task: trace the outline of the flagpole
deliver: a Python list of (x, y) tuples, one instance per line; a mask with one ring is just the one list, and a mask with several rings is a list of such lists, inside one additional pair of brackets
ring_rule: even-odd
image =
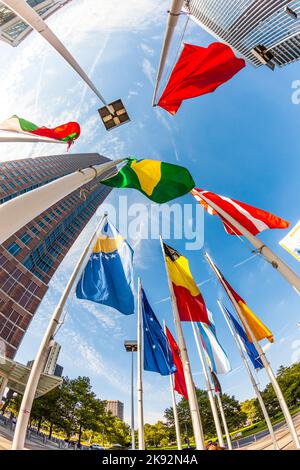
[(85, 82), (96, 95), (113, 116), (115, 113), (107, 103), (101, 94), (91, 80), (78, 63), (65, 46), (48, 26), (46, 23), (30, 5), (24, 0), (3, 0), (3, 3), (19, 17), (21, 18), (43, 37), (68, 63), (73, 69)]
[(97, 226), (85, 249), (82, 253), (74, 269), (62, 295), (59, 302), (52, 315), (31, 369), (22, 400), (16, 425), (12, 446), (12, 450), (23, 450), (26, 437), (26, 433), (31, 411), (37, 388), (42, 372), (46, 362), (51, 340), (52, 340), (58, 325), (68, 297), (79, 274), (93, 246), (99, 231), (101, 231), (107, 220), (107, 214), (105, 213), (102, 217)]
[(137, 339), (137, 390), (138, 412), (138, 444), (139, 450), (145, 450), (144, 429), (143, 403), (143, 347), (142, 321), (141, 290), (141, 281), (139, 276), (138, 281), (138, 316)]
[(49, 183), (20, 195), (0, 205), (0, 220), (5, 220), (5, 223), (0, 224), (0, 245), (12, 235), (47, 209), (77, 189), (101, 176), (107, 178), (108, 171), (115, 170), (117, 165), (122, 163), (126, 160), (125, 158), (113, 161), (110, 160), (104, 163), (75, 171), (75, 172), (59, 178)]
[[(178, 450), (182, 450), (181, 438), (180, 433), (180, 427), (178, 415), (176, 399), (175, 395), (174, 386), (173, 374), (169, 374), (170, 383), (170, 387), (172, 399), (172, 403), (174, 419), (175, 429), (176, 434), (177, 448)], [(163, 320), (163, 324), (165, 335), (166, 333), (166, 327), (165, 320)]]
[(44, 143), (50, 143), (65, 144), (65, 146), (68, 142), (60, 140), (48, 138), (40, 138), (32, 136), (26, 137), (21, 135), (17, 136), (4, 136), (0, 135), (0, 143), (15, 143), (19, 142), (26, 143), (30, 143), (34, 142), (35, 143), (39, 142)]
[(223, 425), (226, 437), (227, 445), (229, 450), (233, 450), (232, 445), (230, 434), (229, 432), (227, 423), (223, 407), (221, 396), (220, 392), (215, 392), (215, 396), (217, 397), (217, 401), (220, 413), (222, 420)]
[(272, 424), (270, 419), (259, 388), (254, 376), (249, 365), (243, 350), (242, 342), (241, 341), (233, 323), (228, 315), (221, 302), (218, 300), (218, 304), (221, 311), (224, 317), (230, 331), (234, 339), (239, 352), (243, 362), (246, 370), (250, 378), (251, 382), (259, 403), (266, 423), (271, 437), (274, 445), (274, 450), (280, 450), (278, 445)]
[(233, 226), (239, 232), (256, 248), (257, 252), (264, 256), (267, 261), (271, 263), (271, 264), (297, 291), (300, 295), (300, 278), (291, 268), (257, 237), (253, 235), (245, 228), (225, 211), (216, 204), (201, 194), (197, 193), (198, 196), (202, 199), (213, 209), (221, 216)]
[(160, 235), (160, 241), (168, 282), (170, 292), (170, 296), (172, 304), (174, 321), (178, 339), (178, 344), (180, 351), (181, 358), (183, 366), (185, 379), (187, 388), (188, 398), (193, 429), (196, 447), (197, 450), (205, 450), (205, 443), (199, 408), (194, 381), (193, 380), (187, 349), (184, 337), (176, 301), (172, 285), (169, 277), (168, 268), (166, 263), (162, 237)]
[(205, 253), (205, 257), (212, 269), (216, 276), (219, 280), (225, 290), (233, 305), (238, 315), (243, 321), (251, 337), (252, 341), (256, 348), (272, 385), (278, 400), (287, 424), (290, 433), (294, 442), (296, 449), (300, 449), (300, 445), (296, 430), (291, 416), (283, 395), (281, 390), (279, 386), (274, 373), (260, 345), (248, 324), (247, 320), (243, 314), (238, 303), (236, 301), (232, 294), (229, 290), (224, 282), (220, 273), (207, 253)]
[(226, 447), (223, 439), (223, 435), (220, 422), (216, 405), (213, 394), (213, 390), (211, 386), (211, 383), (209, 379), (207, 371), (204, 357), (200, 342), (199, 337), (196, 330), (195, 323), (191, 321), (193, 330), (195, 341), (197, 348), (206, 384), (206, 387), (212, 413), (219, 443), (220, 447)]
[(176, 26), (185, 0), (172, 0), (168, 14), (168, 18), (164, 41), (161, 53), (156, 80), (155, 82), (154, 93), (152, 102), (152, 106), (156, 106), (156, 100), (158, 89), (162, 76), (168, 53), (170, 48), (171, 42), (174, 32)]

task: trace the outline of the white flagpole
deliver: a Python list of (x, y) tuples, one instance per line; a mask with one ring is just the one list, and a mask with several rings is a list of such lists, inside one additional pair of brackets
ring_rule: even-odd
[(27, 133), (28, 137), (23, 135), (6, 136), (0, 135), (0, 143), (16, 143), (20, 142), (25, 143), (30, 143), (34, 142), (34, 143), (38, 142), (47, 143), (52, 143), (63, 144), (67, 145), (69, 143), (68, 142), (55, 139), (48, 138), (35, 136), (30, 136), (32, 135), (28, 134)]
[[(170, 383), (170, 387), (172, 399), (172, 403), (174, 419), (175, 429), (176, 434), (177, 448), (178, 450), (182, 450), (181, 438), (180, 433), (180, 428), (178, 415), (177, 408), (174, 386), (173, 374), (169, 374)], [(166, 325), (164, 320), (163, 322), (164, 329), (165, 335), (166, 333)]]
[(52, 340), (58, 325), (68, 297), (71, 291), (79, 273), (87, 260), (88, 255), (92, 249), (98, 234), (106, 223), (107, 217), (105, 213), (97, 225), (96, 229), (89, 241), (78, 261), (68, 282), (58, 304), (53, 313), (41, 343), (29, 375), (22, 400), (16, 425), (12, 446), (12, 450), (23, 450), (26, 437), (26, 433), (32, 407), (40, 377), (46, 362), (51, 340)]
[(248, 239), (251, 244), (255, 247), (258, 252), (264, 256), (266, 260), (270, 262), (271, 264), (297, 291), (300, 295), (300, 279), (298, 275), (271, 250), (263, 243), (260, 239), (253, 235), (232, 217), (225, 211), (218, 206), (218, 205), (211, 201), (203, 195), (199, 193), (196, 194), (202, 199), (213, 209), (234, 227), (239, 232)]
[(57, 179), (40, 187), (18, 196), (0, 205), (0, 220), (5, 220), (5, 223), (0, 224), (0, 245), (7, 239), (21, 228), (47, 209), (57, 202), (85, 184), (102, 175), (107, 178), (107, 172), (114, 169), (119, 164), (127, 159), (118, 159), (120, 160), (111, 161), (76, 171), (70, 174)]
[(273, 387), (281, 408), (296, 449), (300, 449), (300, 445), (296, 430), (291, 416), (283, 395), (275, 376), (275, 375), (260, 345), (248, 324), (247, 320), (243, 314), (239, 305), (236, 301), (224, 282), (220, 273), (207, 253), (205, 253), (205, 257), (214, 272), (224, 288), (234, 307), (238, 315), (243, 321), (251, 337), (252, 341), (256, 348)]
[(194, 322), (191, 322), (193, 330), (195, 341), (197, 348), (205, 380), (207, 392), (214, 421), (218, 439), (219, 444), (221, 447), (225, 447), (225, 443), (224, 443), (222, 430), (215, 401), (213, 395), (213, 391), (208, 375), (204, 357), (202, 348), (200, 343), (199, 336), (197, 333), (196, 327)]
[(218, 304), (221, 311), (224, 317), (230, 331), (234, 339), (239, 352), (243, 362), (246, 370), (250, 378), (251, 382), (259, 403), (262, 411), (271, 437), (274, 445), (274, 450), (280, 450), (278, 445), (272, 424), (270, 419), (265, 405), (260, 391), (257, 383), (246, 358), (243, 348), (242, 342), (236, 330), (234, 325), (220, 301), (218, 300)]
[(185, 0), (172, 0), (168, 13), (168, 20), (162, 50), (159, 63), (157, 75), (155, 83), (153, 99), (152, 106), (156, 106), (156, 100), (158, 89), (162, 76), (168, 53), (171, 43), (175, 28), (177, 24)]
[(143, 401), (143, 356), (144, 352), (143, 350), (143, 346), (142, 317), (141, 292), (141, 281), (138, 277), (138, 317), (137, 340), (137, 390), (138, 412), (138, 444), (139, 450), (145, 450), (144, 429)]
[(224, 429), (226, 437), (227, 445), (229, 450), (233, 450), (232, 445), (230, 434), (229, 432), (227, 423), (224, 411), (221, 397), (220, 392), (215, 392), (215, 396), (217, 397), (217, 401), (218, 403), (219, 409), (221, 416)]
[(162, 237), (160, 237), (161, 247), (169, 286), (170, 294), (173, 310), (174, 321), (178, 339), (178, 344), (180, 351), (184, 372), (188, 395), (190, 411), (196, 447), (197, 450), (205, 450), (205, 444), (203, 431), (195, 387), (193, 379), (186, 345), (184, 337), (173, 288), (169, 276), (168, 269), (165, 258), (165, 255)]
[(4, 0), (3, 3), (26, 23), (28, 24), (43, 37), (69, 64), (73, 68), (100, 100), (114, 116), (114, 113), (108, 105), (104, 98), (84, 71), (75, 59), (46, 23), (30, 5), (24, 0)]

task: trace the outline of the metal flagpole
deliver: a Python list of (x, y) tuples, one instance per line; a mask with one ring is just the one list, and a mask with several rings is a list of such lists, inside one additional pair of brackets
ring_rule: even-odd
[(197, 193), (201, 199), (202, 199), (213, 209), (234, 227), (244, 236), (248, 239), (251, 244), (256, 248), (257, 252), (263, 255), (267, 261), (269, 261), (271, 264), (297, 291), (300, 295), (300, 279), (298, 275), (258, 238), (253, 235), (238, 222), (225, 211), (216, 204), (201, 194)]
[(134, 349), (132, 349), (131, 354), (132, 354), (131, 369), (131, 434), (132, 446), (132, 450), (135, 450), (135, 439), (134, 420)]
[(221, 398), (220, 392), (215, 392), (215, 396), (216, 396), (219, 409), (222, 420), (223, 425), (226, 437), (227, 445), (229, 450), (233, 450), (232, 445), (231, 438), (229, 432), (227, 423), (225, 415)]
[(230, 331), (236, 343), (236, 345), (240, 354), (247, 372), (249, 376), (254, 390), (260, 405), (262, 411), (271, 437), (274, 445), (274, 450), (280, 450), (277, 442), (273, 427), (270, 420), (267, 410), (257, 383), (246, 358), (244, 352), (242, 343), (237, 333), (234, 325), (228, 315), (226, 311), (220, 301), (218, 300), (218, 304), (221, 311), (224, 317)]
[(165, 36), (159, 63), (157, 75), (155, 83), (153, 99), (152, 106), (156, 106), (156, 100), (158, 89), (162, 76), (168, 53), (173, 35), (176, 26), (179, 18), (182, 7), (186, 0), (172, 0), (170, 8), (168, 12), (168, 18)]
[(0, 143), (15, 143), (19, 142), (26, 143), (30, 143), (34, 142), (34, 143), (38, 142), (47, 143), (68, 144), (66, 143), (68, 142), (59, 140), (47, 138), (40, 138), (36, 136), (34, 137), (29, 135), (29, 137), (25, 137), (22, 135), (8, 136), (4, 136), (0, 135)]
[[(172, 403), (174, 419), (175, 429), (176, 434), (177, 448), (178, 450), (182, 450), (181, 438), (180, 433), (180, 428), (178, 415), (177, 408), (174, 386), (173, 374), (169, 374), (170, 383), (170, 387), (172, 399)], [(166, 335), (166, 325), (164, 319), (163, 321), (164, 331)]]
[(69, 64), (79, 75), (96, 95), (113, 115), (115, 114), (96, 87), (78, 63), (75, 59), (46, 23), (30, 5), (24, 0), (4, 0), (2, 3), (6, 5), (10, 9), (18, 16), (21, 18), (42, 36)]
[(197, 333), (196, 327), (194, 322), (191, 322), (193, 330), (195, 341), (197, 348), (205, 380), (207, 392), (214, 421), (218, 439), (220, 447), (225, 447), (225, 443), (224, 443), (222, 430), (220, 422), (216, 405), (213, 394), (213, 390), (211, 386), (211, 383), (209, 379), (206, 367), (205, 361), (198, 334)]
[(141, 289), (141, 281), (139, 276), (138, 281), (138, 316), (137, 339), (137, 391), (138, 413), (138, 444), (139, 450), (145, 450), (144, 429), (143, 403), (143, 343), (142, 322)]
[(196, 447), (197, 450), (205, 450), (205, 444), (203, 431), (195, 387), (193, 379), (187, 350), (180, 319), (174, 294), (172, 285), (169, 277), (168, 268), (166, 263), (162, 237), (160, 237), (161, 246), (168, 282), (173, 310), (173, 314), (178, 340), (178, 344), (180, 351), (184, 372), (188, 395), (190, 411)]
[(234, 307), (238, 315), (243, 321), (250, 336), (252, 341), (256, 348), (271, 382), (278, 400), (287, 424), (290, 433), (294, 442), (296, 449), (300, 449), (300, 445), (296, 430), (295, 429), (293, 421), (288, 408), (281, 390), (279, 386), (274, 373), (260, 345), (252, 331), (238, 304), (224, 282), (220, 273), (207, 253), (205, 253), (205, 257), (214, 272), (224, 288)]
[(69, 194), (85, 184), (115, 168), (119, 164), (127, 159), (120, 159), (112, 161), (83, 169), (57, 179), (40, 187), (18, 196), (0, 205), (0, 220), (5, 220), (5, 223), (0, 224), (0, 245), (12, 235), (48, 208), (62, 199)]
[(87, 256), (93, 247), (98, 233), (103, 227), (107, 219), (107, 215), (105, 213), (97, 225), (96, 229), (78, 261), (68, 282), (57, 306), (53, 313), (33, 364), (26, 386), (20, 408), (14, 435), (12, 446), (12, 450), (23, 450), (25, 441), (27, 428), (33, 403), (40, 377), (46, 362), (50, 344), (60, 320), (62, 314), (68, 297), (80, 271), (87, 259)]

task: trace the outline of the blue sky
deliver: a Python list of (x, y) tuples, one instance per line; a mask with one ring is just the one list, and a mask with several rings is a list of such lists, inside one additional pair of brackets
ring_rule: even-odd
[[(112, 158), (127, 156), (155, 158), (184, 165), (191, 171), (198, 186), (256, 205), (289, 220), (292, 226), (299, 218), (299, 140), (300, 106), (292, 103), (292, 83), (299, 78), (299, 63), (272, 72), (266, 68), (255, 69), (250, 65), (214, 93), (184, 103), (176, 116), (172, 117), (162, 110), (151, 108), (153, 84), (165, 27), (168, 1), (136, 0), (74, 0), (48, 22), (66, 44), (109, 101), (122, 97), (128, 109), (131, 123), (109, 133), (105, 132), (97, 113), (99, 103), (93, 94), (53, 50), (34, 32), (16, 49), (0, 43), (1, 66), (0, 75), (2, 93), (0, 119), (17, 114), (41, 125), (55, 125), (68, 120), (78, 120), (82, 128), (82, 136), (70, 152), (97, 152)], [(124, 340), (136, 337), (136, 316), (126, 317), (110, 309), (87, 302), (79, 302), (72, 295), (67, 306), (64, 324), (56, 337), (62, 346), (60, 361), (67, 376), (88, 375), (98, 396), (104, 399), (119, 399), (125, 403), (125, 418), (130, 419), (130, 359), (123, 346)], [(261, 258), (255, 257), (243, 263), (251, 254), (247, 246), (237, 238), (227, 235), (218, 219), (205, 215), (204, 245), (233, 286), (275, 334), (275, 344), (266, 347), (266, 352), (275, 370), (282, 364), (287, 365), (300, 358), (299, 313), (299, 297), (285, 281)], [(208, 280), (201, 289), (208, 306), (214, 313), (218, 335), (232, 363), (232, 372), (219, 378), (224, 390), (242, 400), (254, 395), (225, 323), (217, 307), (216, 298), (223, 298), (230, 307), (204, 260), (202, 250), (185, 252), (184, 240), (170, 240), (170, 244), (189, 257), (191, 269), (198, 283)], [(158, 240), (142, 240), (137, 237), (131, 241), (135, 248), (135, 274), (141, 275), (144, 289), (159, 319), (165, 319), (174, 333), (168, 289)], [(89, 237), (101, 213), (92, 219), (59, 268), (18, 352), (17, 359), (23, 363), (34, 357), (49, 317), (55, 306), (80, 253), (83, 244)], [(146, 422), (154, 422), (162, 417), (164, 409), (171, 404), (168, 379), (147, 371), (144, 376), (145, 410)], [(0, 160), (60, 153), (63, 147), (47, 144), (1, 144)], [(299, 264), (277, 244), (287, 231), (263, 232), (260, 237), (299, 273)], [(205, 386), (190, 326), (185, 323), (184, 328), (196, 385)], [(190, 21), (184, 41), (199, 45), (207, 45), (214, 40)], [(128, 204), (149, 204), (149, 200), (133, 190), (128, 190)], [(183, 25), (182, 18), (170, 57), (170, 65), (174, 62)], [(125, 193), (114, 189), (107, 201), (117, 206), (118, 198)], [(182, 204), (194, 203), (188, 195), (175, 202)], [(263, 371), (258, 374), (262, 387), (267, 381)]]

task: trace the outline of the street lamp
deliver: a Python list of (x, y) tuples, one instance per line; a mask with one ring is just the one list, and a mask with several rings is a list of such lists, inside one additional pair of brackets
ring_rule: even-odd
[(132, 446), (132, 450), (135, 450), (135, 444), (134, 423), (134, 352), (137, 352), (138, 347), (137, 346), (137, 341), (135, 340), (127, 340), (124, 342), (124, 346), (127, 352), (131, 352), (132, 356), (131, 367), (131, 428)]

